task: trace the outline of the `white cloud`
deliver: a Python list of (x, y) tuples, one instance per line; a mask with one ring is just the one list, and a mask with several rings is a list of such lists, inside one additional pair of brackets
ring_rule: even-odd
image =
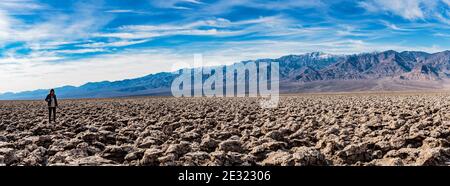
[(180, 4), (184, 4), (199, 5), (204, 4), (204, 3), (198, 0), (150, 0), (151, 4), (156, 7), (163, 8), (168, 8), (185, 10), (189, 10), (191, 8), (184, 6), (180, 5)]
[(80, 42), (74, 41), (56, 40), (52, 41), (44, 41), (28, 42), (26, 46), (32, 50), (36, 51), (43, 50), (48, 50), (57, 49), (62, 46), (67, 45), (76, 44)]
[(179, 31), (194, 30), (200, 27), (204, 27), (225, 28), (233, 26), (238, 26), (252, 24), (268, 22), (274, 20), (275, 16), (271, 17), (262, 17), (257, 19), (240, 21), (232, 22), (226, 19), (222, 18), (217, 18), (201, 20), (185, 23), (164, 24), (152, 25), (127, 25), (119, 27), (118, 31), (133, 32), (160, 32)]
[(104, 12), (111, 13), (133, 13), (136, 11), (125, 9), (116, 9), (114, 10), (110, 10)]
[(364, 2), (360, 2), (360, 6), (366, 9), (371, 12), (374, 12), (383, 11), (398, 15), (406, 19), (412, 20), (425, 18), (424, 17), (425, 12), (424, 14), (421, 4), (425, 1), (423, 0), (370, 0)]
[(413, 28), (410, 28), (406, 26), (403, 26), (391, 23), (387, 21), (382, 20), (381, 23), (383, 24), (389, 29), (393, 31), (404, 32), (411, 32), (416, 31), (421, 28), (418, 28), (417, 26)]
[(144, 43), (150, 41), (150, 39), (144, 39), (140, 40), (123, 40), (111, 42), (96, 42), (84, 44), (78, 45), (78, 46), (82, 47), (86, 47), (90, 48), (95, 47), (120, 47), (127, 46)]
[(184, 0), (184, 1), (196, 4), (205, 4), (199, 0)]
[(31, 14), (36, 10), (41, 10), (45, 8), (46, 8), (46, 6), (34, 0), (3, 0), (1, 1), (0, 2), (0, 10), (6, 11), (9, 15), (24, 14)]
[(97, 33), (92, 35), (95, 37), (99, 37), (112, 38), (129, 39), (134, 39), (151, 38), (160, 36), (159, 34), (151, 33), (145, 33), (141, 32), (137, 33), (129, 32), (116, 32), (114, 33)]
[(413, 21), (420, 20), (436, 20), (442, 23), (446, 24), (450, 24), (450, 16), (448, 8), (450, 5), (450, 0), (394, 0), (368, 0), (359, 2), (360, 7), (365, 8), (368, 12), (375, 13), (381, 12), (384, 13), (388, 13), (399, 16), (405, 19)]
[(63, 39), (74, 40), (82, 38), (88, 38), (94, 32), (99, 29), (104, 25), (109, 22), (110, 18), (106, 16), (97, 15), (94, 10), (84, 9), (83, 11), (77, 12), (71, 15), (55, 15), (51, 18), (45, 22), (33, 25), (26, 29), (19, 32), (19, 38), (27, 41), (40, 40), (53, 40), (57, 39), (59, 40)]
[(10, 17), (5, 14), (5, 13), (0, 10), (0, 44), (2, 40), (4, 40), (8, 39), (8, 38), (12, 32), (11, 27), (11, 23), (12, 21)]
[(436, 34), (432, 34), (435, 36), (447, 38), (450, 38), (450, 34), (444, 33), (434, 33)]
[(449, 7), (450, 5), (450, 0), (442, 0), (443, 2), (444, 3), (448, 5)]
[(89, 53), (104, 52), (108, 51), (108, 50), (101, 48), (92, 48), (88, 49), (78, 49), (62, 50), (54, 50), (53, 52), (61, 54), (82, 54)]
[[(91, 35), (101, 28), (111, 20), (110, 16), (99, 14), (91, 4), (76, 4), (74, 13), (53, 13), (49, 16), (45, 17), (40, 17), (43, 21), (35, 22), (25, 22), (15, 18), (10, 15), (13, 7), (19, 9), (22, 7), (26, 10), (30, 10), (30, 13), (38, 7), (32, 6), (25, 3), (31, 3), (31, 0), (7, 0), (8, 6), (0, 3), (0, 45), (3, 44), (13, 42), (25, 42), (27, 45), (39, 48), (40, 43), (59, 42), (72, 42), (81, 39), (86, 39), (91, 37)], [(57, 47), (54, 43), (51, 47)], [(38, 6), (42, 8), (46, 6)]]
[(221, 37), (234, 36), (257, 32), (264, 33), (272, 32), (271, 35), (273, 36), (278, 33), (281, 35), (286, 34), (285, 30), (294, 22), (291, 19), (280, 15), (261, 17), (254, 19), (235, 21), (233, 22), (223, 18), (219, 18), (195, 21), (191, 22), (153, 25), (127, 25), (118, 28), (116, 32), (100, 33), (95, 34), (95, 36), (99, 37), (118, 38), (127, 40), (132, 39), (146, 39), (165, 36), (183, 35), (202, 36), (212, 36)]
[(295, 0), (274, 1), (249, 0), (247, 0), (247, 4), (242, 5), (244, 6), (255, 7), (255, 8), (272, 9), (279, 10), (288, 9), (305, 8), (318, 7), (322, 7), (326, 6), (326, 4), (320, 0), (301, 0), (303, 1)]
[(59, 60), (62, 58), (53, 56), (51, 57), (46, 57), (40, 56), (38, 57), (30, 57), (18, 58), (14, 57), (2, 58), (0, 60), (0, 64), (19, 64), (20, 62), (20, 66), (22, 64), (31, 63), (35, 61), (43, 61), (47, 62)]
[[(216, 36), (220, 37), (227, 36), (233, 36), (243, 34), (243, 31), (236, 30), (238, 31), (223, 29), (230, 25), (229, 21), (224, 19), (218, 19), (214, 20), (198, 21), (184, 24), (176, 24), (146, 25), (133, 25), (123, 26), (118, 29), (117, 32), (103, 33), (98, 33), (94, 36), (101, 37), (105, 37), (125, 39), (148, 39), (156, 37), (179, 35), (206, 36)], [(214, 27), (206, 29), (205, 28), (199, 29), (203, 26), (207, 26)]]
[(220, 0), (214, 3), (203, 6), (200, 11), (194, 12), (192, 14), (205, 15), (218, 15), (232, 11), (234, 7), (246, 7), (262, 9), (269, 10), (284, 10), (288, 9), (309, 8), (313, 7), (316, 8), (325, 7), (327, 3), (325, 3), (320, 0), (290, 0), (276, 1), (254, 0)]
[(150, 12), (143, 11), (139, 10), (127, 9), (112, 9), (110, 10), (103, 11), (106, 13), (117, 14), (153, 14)]

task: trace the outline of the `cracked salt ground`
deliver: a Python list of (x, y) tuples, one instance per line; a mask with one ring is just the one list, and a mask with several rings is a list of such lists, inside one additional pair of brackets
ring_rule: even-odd
[(72, 100), (61, 100), (58, 122), (49, 125), (46, 121), (46, 111), (41, 101), (0, 101), (0, 164), (7, 165), (187, 165), (358, 165), (450, 165), (450, 93), (409, 94), (391, 93), (389, 94), (358, 94), (282, 96), (278, 109), (261, 109), (256, 98), (165, 98), (161, 97), (122, 99)]

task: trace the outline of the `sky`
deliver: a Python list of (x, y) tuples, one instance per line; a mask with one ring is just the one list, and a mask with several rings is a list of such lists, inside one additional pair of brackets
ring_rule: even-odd
[(270, 1), (256, 0), (63, 0), (0, 0), (0, 93), (52, 88), (67, 85), (79, 86), (85, 83), (108, 80), (112, 81), (138, 77), (162, 71), (172, 71), (174, 64), (189, 63), (194, 59), (194, 54), (202, 54), (204, 64), (228, 64), (239, 61), (266, 58), (276, 58), (290, 54), (300, 54), (319, 51), (332, 54), (347, 54), (391, 50), (403, 51), (408, 50), (432, 52), (450, 50), (450, 0), (274, 0)]

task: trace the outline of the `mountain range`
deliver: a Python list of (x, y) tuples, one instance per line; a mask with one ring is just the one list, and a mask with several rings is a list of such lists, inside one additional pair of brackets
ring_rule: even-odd
[[(280, 92), (285, 93), (320, 92), (376, 91), (424, 91), (444, 89), (450, 88), (450, 50), (436, 53), (429, 53), (418, 51), (410, 51), (398, 52), (389, 50), (382, 52), (377, 52), (348, 55), (334, 55), (321, 52), (316, 52), (299, 55), (289, 55), (274, 59), (260, 59), (253, 62), (274, 62), (279, 63), (280, 71)], [(171, 95), (170, 90), (171, 83), (178, 75), (170, 72), (162, 72), (134, 79), (116, 81), (90, 82), (78, 87), (68, 86), (54, 88), (60, 98), (95, 98), (152, 95)], [(41, 99), (47, 94), (49, 90), (38, 90), (15, 93), (8, 93), (0, 94), (0, 99), (4, 100)], [(238, 62), (245, 63), (250, 61)]]

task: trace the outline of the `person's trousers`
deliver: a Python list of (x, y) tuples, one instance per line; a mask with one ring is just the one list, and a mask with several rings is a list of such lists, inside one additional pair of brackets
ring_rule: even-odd
[(51, 122), (52, 118), (52, 114), (53, 116), (53, 121), (56, 121), (56, 107), (49, 107), (49, 122)]

